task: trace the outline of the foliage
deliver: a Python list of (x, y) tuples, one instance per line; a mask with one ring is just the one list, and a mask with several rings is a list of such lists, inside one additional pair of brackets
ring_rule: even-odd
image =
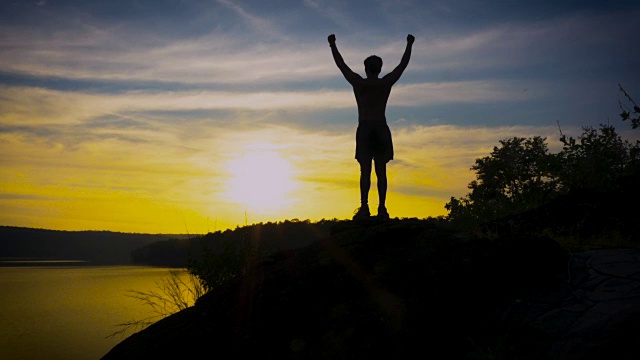
[(194, 305), (196, 300), (205, 294), (205, 289), (201, 281), (190, 273), (186, 283), (180, 276), (183, 271), (182, 269), (169, 269), (169, 275), (156, 283), (156, 287), (159, 291), (152, 291), (146, 292), (135, 290), (128, 290), (127, 296), (138, 300), (150, 307), (155, 315), (142, 319), (129, 321), (124, 323), (118, 324), (119, 330), (109, 335), (108, 337), (119, 336), (124, 337), (127, 333), (140, 331), (157, 321), (170, 315)]
[(222, 286), (245, 272), (257, 259), (261, 255), (258, 247), (253, 245), (246, 239), (240, 242), (226, 242), (222, 243), (222, 251), (215, 251), (209, 248), (205, 249), (203, 256), (200, 258), (190, 258), (188, 264), (187, 268), (190, 273), (198, 278), (207, 292)]
[(576, 140), (562, 135), (560, 140), (563, 144), (563, 150), (558, 155), (561, 165), (558, 169), (558, 176), (561, 180), (562, 188), (566, 191), (587, 189), (592, 190), (605, 191), (612, 190), (616, 184), (616, 180), (623, 176), (634, 172), (638, 161), (638, 145), (633, 145), (627, 141), (620, 138), (612, 125), (600, 124), (600, 131), (589, 127), (584, 127), (582, 135)]
[[(578, 191), (607, 191), (614, 190), (622, 177), (640, 173), (640, 140), (634, 144), (620, 138), (612, 125), (601, 124), (599, 129), (583, 127), (583, 132), (577, 139), (561, 134), (560, 140), (563, 145), (562, 151), (557, 154), (548, 153), (546, 139), (538, 136), (530, 138), (515, 138), (500, 140), (500, 147), (494, 147), (491, 155), (476, 160), (475, 165), (470, 169), (476, 171), (476, 179), (468, 185), (471, 192), (463, 198), (452, 197), (445, 207), (449, 212), (447, 218), (462, 227), (472, 226), (538, 207), (552, 200), (562, 194)], [(620, 89), (634, 107), (633, 112), (626, 107), (621, 116), (622, 120), (630, 120), (634, 129), (640, 124), (638, 117), (640, 109), (620, 85)]]
[(475, 164), (471, 169), (476, 171), (477, 180), (472, 181), (468, 187), (473, 191), (465, 197), (459, 199), (453, 198), (444, 206), (449, 211), (449, 218), (468, 223), (488, 221), (513, 213), (523, 211), (544, 203), (553, 195), (557, 188), (558, 182), (553, 170), (555, 157), (549, 155), (545, 138), (536, 136), (532, 138), (513, 138), (500, 141), (500, 147), (494, 147), (492, 152), (489, 156), (477, 159)]
[(199, 244), (203, 249), (192, 249), (186, 265), (189, 272), (199, 279), (207, 292), (220, 287), (243, 274), (261, 258), (276, 251), (306, 246), (315, 240), (328, 235), (331, 228), (340, 221), (335, 219), (329, 220), (322, 219), (316, 222), (305, 220), (292, 219), (281, 222), (273, 222), (255, 224), (221, 232), (210, 233), (200, 239)]
[(203, 258), (205, 249), (216, 252), (223, 251), (222, 244), (228, 243), (239, 244), (245, 241), (250, 241), (260, 247), (260, 251), (270, 253), (284, 249), (289, 249), (307, 245), (317, 239), (328, 235), (330, 228), (336, 223), (336, 219), (328, 220), (323, 219), (316, 222), (305, 220), (293, 219), (275, 222), (258, 223), (225, 230), (212, 232), (205, 235), (196, 236), (190, 239), (174, 239), (163, 241), (158, 241), (136, 249), (132, 254), (134, 263), (148, 265), (166, 267), (189, 267), (188, 258)]
[(627, 100), (630, 105), (625, 105), (621, 102), (619, 102), (620, 107), (622, 111), (620, 115), (623, 121), (630, 120), (631, 125), (634, 130), (640, 126), (640, 108), (635, 102), (629, 94), (625, 91), (623, 87), (619, 84), (619, 89), (623, 94)]

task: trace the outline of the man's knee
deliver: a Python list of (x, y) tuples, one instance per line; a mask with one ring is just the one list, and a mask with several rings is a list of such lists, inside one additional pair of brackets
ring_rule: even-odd
[(375, 169), (376, 173), (386, 173), (386, 168), (387, 162), (385, 161), (375, 161)]
[(372, 168), (372, 161), (370, 160), (358, 160), (360, 167), (361, 172), (370, 172)]

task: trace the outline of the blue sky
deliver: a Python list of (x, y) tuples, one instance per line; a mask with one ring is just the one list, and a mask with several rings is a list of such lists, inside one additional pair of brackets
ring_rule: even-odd
[[(357, 115), (353, 94), (332, 61), (326, 37), (335, 32), (340, 52), (354, 71), (363, 74), (363, 58), (375, 53), (384, 59), (383, 74), (399, 63), (409, 32), (416, 37), (411, 62), (391, 94), (387, 115), (397, 149), (396, 159), (390, 165), (389, 210), (393, 216), (419, 217), (441, 215), (450, 196), (463, 196), (474, 175), (469, 170), (476, 158), (487, 155), (500, 139), (516, 136), (547, 136), (550, 148), (558, 149), (558, 122), (566, 135), (579, 136), (581, 127), (610, 122), (627, 138), (639, 138), (620, 118), (618, 82), (636, 99), (640, 98), (640, 49), (634, 36), (640, 32), (640, 6), (632, 1), (321, 1), (49, 1), (5, 1), (0, 4), (0, 145), (2, 152), (0, 215), (1, 224), (67, 229), (81, 228), (152, 232), (183, 231), (186, 224), (197, 232), (255, 221), (274, 221), (290, 218), (311, 219), (348, 217), (357, 205), (357, 163), (352, 159)], [(256, 159), (252, 152), (265, 152), (285, 161), (291, 184), (279, 209), (267, 209), (229, 195), (239, 160)], [(244, 188), (258, 187), (249, 181)]]

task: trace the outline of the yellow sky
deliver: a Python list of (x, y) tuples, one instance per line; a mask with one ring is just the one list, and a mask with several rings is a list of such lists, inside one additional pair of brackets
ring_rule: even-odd
[[(266, 111), (260, 122), (246, 126), (231, 126), (214, 118), (195, 121), (175, 117), (164, 123), (145, 114), (123, 119), (122, 115), (134, 105), (153, 107), (171, 106), (159, 99), (157, 105), (144, 93), (138, 103), (135, 95), (108, 97), (35, 89), (4, 89), (2, 123), (31, 129), (27, 131), (6, 131), (0, 134), (0, 150), (3, 154), (0, 172), (0, 224), (64, 230), (103, 230), (150, 233), (203, 233), (252, 223), (290, 219), (349, 219), (359, 204), (358, 165), (353, 157), (355, 127), (328, 131), (275, 124), (270, 119), (282, 115), (277, 111)], [(513, 136), (554, 135), (554, 128), (518, 127), (484, 128), (440, 125), (426, 126), (408, 125), (390, 121), (397, 158), (388, 164), (389, 186), (387, 205), (392, 217), (427, 217), (447, 214), (444, 206), (451, 196), (459, 197), (468, 193), (467, 185), (475, 176), (469, 169), (478, 157), (487, 156), (500, 139)], [(374, 213), (378, 202), (374, 174), (369, 201)], [(240, 112), (233, 115), (240, 123), (244, 115)], [(126, 119), (136, 122), (137, 126), (127, 126)]]

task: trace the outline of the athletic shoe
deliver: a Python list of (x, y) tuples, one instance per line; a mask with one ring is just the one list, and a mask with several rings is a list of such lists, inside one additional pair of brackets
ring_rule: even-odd
[(357, 209), (354, 213), (353, 220), (366, 219), (370, 217), (370, 213), (369, 209), (367, 205), (364, 205)]
[(378, 213), (376, 217), (379, 219), (386, 220), (388, 220), (390, 217), (387, 211), (386, 207), (379, 207), (378, 209)]

